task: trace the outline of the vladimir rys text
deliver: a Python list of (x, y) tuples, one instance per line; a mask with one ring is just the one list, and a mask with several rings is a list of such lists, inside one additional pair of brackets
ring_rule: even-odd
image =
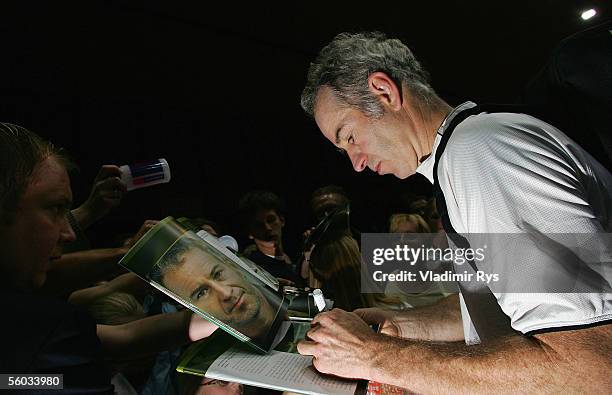
[[(430, 262), (452, 262), (459, 267), (467, 262), (480, 263), (485, 259), (485, 245), (481, 248), (430, 248), (423, 246), (416, 248), (405, 245), (396, 245), (395, 248), (376, 248), (372, 250), (372, 263), (376, 266), (380, 266), (386, 263), (396, 264), (400, 263), (407, 264), (412, 267), (418, 264), (426, 264)], [(466, 271), (456, 273), (450, 270), (443, 271), (415, 269), (408, 270), (394, 270), (391, 274), (378, 270), (373, 272), (373, 278), (375, 282), (429, 282), (474, 281), (490, 283), (499, 281), (499, 274), (488, 274), (480, 270), (473, 273)]]
[(454, 273), (451, 271), (446, 271), (442, 273), (436, 273), (429, 271), (420, 270), (418, 273), (406, 271), (402, 271), (391, 273), (384, 273), (381, 271), (375, 271), (373, 274), (374, 281), (379, 282), (416, 282), (420, 281), (427, 282), (449, 282), (453, 281), (460, 282), (469, 282), (473, 281), (490, 283), (499, 281), (499, 276), (497, 273), (489, 274), (479, 270), (474, 273), (469, 273), (465, 271), (462, 273)]

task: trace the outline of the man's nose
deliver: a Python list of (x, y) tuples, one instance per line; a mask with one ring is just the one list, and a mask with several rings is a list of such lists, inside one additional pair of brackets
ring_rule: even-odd
[(63, 222), (62, 226), (60, 230), (60, 243), (67, 243), (72, 242), (76, 240), (76, 235), (69, 221), (67, 215), (63, 221)]
[(353, 150), (349, 150), (348, 153), (350, 159), (355, 171), (360, 172), (364, 170), (366, 168), (367, 164), (367, 155), (366, 155), (355, 149)]
[(233, 294), (233, 287), (226, 285), (222, 283), (217, 282), (213, 285), (220, 301), (223, 302), (231, 301)]

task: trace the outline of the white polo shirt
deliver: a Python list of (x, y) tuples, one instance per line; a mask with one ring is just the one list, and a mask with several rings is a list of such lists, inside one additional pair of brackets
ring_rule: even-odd
[[(530, 229), (542, 234), (565, 233), (607, 233), (612, 231), (612, 175), (579, 146), (556, 128), (530, 115), (509, 113), (482, 113), (469, 117), (458, 125), (449, 140), (438, 166), (438, 179), (444, 195), (450, 220), (456, 231), (470, 239), (469, 234), (500, 233), (523, 233)], [(509, 317), (513, 328), (523, 333), (564, 327), (585, 325), (612, 319), (612, 293), (493, 293), (503, 312)], [(455, 108), (447, 117), (439, 129), (435, 140), (432, 155), (416, 169), (432, 183), (436, 150), (446, 127), (459, 111), (476, 106), (471, 102), (466, 102)], [(462, 298), (462, 313), (466, 343), (475, 343), (479, 341)], [(537, 257), (521, 255), (522, 251), (515, 251), (513, 258), (524, 265), (537, 264)], [(518, 282), (525, 273), (523, 269), (516, 272)], [(609, 275), (611, 269), (609, 264), (604, 268)]]

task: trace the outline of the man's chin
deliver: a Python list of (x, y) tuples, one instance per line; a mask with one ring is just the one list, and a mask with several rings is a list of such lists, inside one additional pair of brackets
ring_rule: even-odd
[(391, 173), (392, 174), (396, 177), (400, 179), (405, 179), (410, 177), (417, 173), (416, 172), (415, 170), (398, 170)]
[(232, 320), (238, 327), (248, 325), (256, 321), (260, 314), (260, 304), (257, 300), (250, 299), (248, 302), (243, 304), (237, 313), (241, 314), (238, 319)]

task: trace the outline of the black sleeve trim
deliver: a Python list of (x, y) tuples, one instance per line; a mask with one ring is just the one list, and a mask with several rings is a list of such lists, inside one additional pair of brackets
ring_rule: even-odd
[(585, 329), (589, 328), (603, 325), (612, 324), (612, 319), (605, 320), (587, 324), (572, 325), (570, 326), (556, 327), (544, 328), (524, 333), (525, 336), (532, 336), (538, 334), (556, 332), (567, 331), (572, 330)]

